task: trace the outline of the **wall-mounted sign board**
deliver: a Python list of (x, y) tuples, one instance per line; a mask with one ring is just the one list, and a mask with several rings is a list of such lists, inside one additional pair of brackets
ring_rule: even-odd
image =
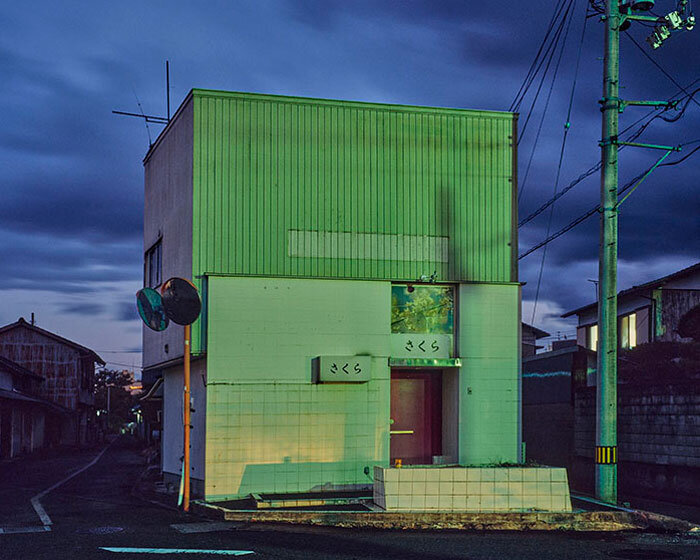
[(452, 334), (420, 334), (406, 333), (404, 334), (391, 334), (391, 357), (400, 358), (447, 358), (452, 357)]
[(317, 383), (358, 383), (370, 381), (371, 376), (371, 356), (321, 356), (313, 360), (313, 380)]

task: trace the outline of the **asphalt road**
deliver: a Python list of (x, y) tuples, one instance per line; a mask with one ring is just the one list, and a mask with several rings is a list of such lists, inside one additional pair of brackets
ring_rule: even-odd
[(44, 531), (40, 520), (30, 503), (31, 498), (92, 461), (99, 450), (66, 457), (24, 460), (0, 466), (0, 527), (9, 530), (37, 530), (42, 532), (0, 534), (0, 559), (62, 560), (105, 559), (115, 560), (168, 558), (203, 559), (228, 557), (217, 554), (110, 552), (101, 547), (153, 549), (237, 550), (254, 552), (250, 559), (377, 559), (408, 560), (505, 559), (510, 558), (539, 559), (675, 558), (700, 559), (700, 537), (623, 534), (425, 532), (352, 530), (286, 526), (218, 524), (154, 505), (131, 492), (144, 467), (144, 461), (134, 441), (122, 436), (109, 448), (95, 464), (43, 497), (40, 502), (52, 522), (51, 531)]

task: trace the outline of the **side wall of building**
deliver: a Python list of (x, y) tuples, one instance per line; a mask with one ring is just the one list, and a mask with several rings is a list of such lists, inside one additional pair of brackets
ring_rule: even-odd
[[(192, 160), (193, 128), (193, 104), (191, 100), (183, 106), (158, 144), (145, 160), (144, 253), (161, 239), (162, 245), (162, 281), (177, 276), (190, 279), (192, 274)], [(183, 353), (183, 326), (172, 324), (163, 332), (155, 332), (143, 326), (143, 360), (146, 367), (180, 357)]]
[(463, 362), (460, 377), (460, 428), (459, 459), (462, 464), (476, 464), (510, 462), (518, 462), (520, 457), (521, 425), (520, 336), (520, 286), (515, 284), (505, 285), (467, 284), (459, 286), (459, 315), (458, 350)]
[[(168, 481), (178, 485), (181, 474), (184, 446), (183, 421), (184, 404), (183, 399), (183, 369), (181, 365), (164, 370), (163, 380), (163, 411), (162, 422), (163, 432), (168, 436), (162, 438), (162, 467)], [(197, 360), (191, 363), (191, 396), (192, 400), (191, 427), (191, 474), (193, 495), (202, 495), (205, 469), (204, 467), (206, 440), (206, 410), (207, 406), (206, 365), (204, 360)]]

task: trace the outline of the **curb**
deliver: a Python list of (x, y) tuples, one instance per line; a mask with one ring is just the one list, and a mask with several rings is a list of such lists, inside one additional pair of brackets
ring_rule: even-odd
[(192, 506), (193, 513), (218, 520), (248, 523), (274, 523), (351, 528), (399, 529), (406, 530), (430, 530), (531, 531), (613, 532), (622, 531), (665, 532), (679, 533), (700, 530), (697, 526), (686, 521), (641, 510), (625, 511), (574, 512), (558, 513), (431, 513), (308, 511), (232, 510), (201, 501), (193, 501)]

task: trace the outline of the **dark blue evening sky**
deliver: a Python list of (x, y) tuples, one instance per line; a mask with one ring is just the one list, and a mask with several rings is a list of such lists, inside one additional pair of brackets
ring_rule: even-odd
[[(3, 103), (0, 149), (3, 188), (0, 200), (0, 257), (3, 273), (0, 325), (35, 312), (38, 324), (93, 348), (113, 364), (140, 365), (141, 326), (135, 312), (134, 295), (142, 282), (143, 157), (149, 145), (146, 130), (140, 120), (111, 115), (112, 108), (137, 112), (137, 96), (147, 114), (165, 113), (164, 60), (171, 60), (171, 95), (173, 111), (192, 87), (408, 104), (507, 110), (518, 90), (559, 1), (495, 2), (447, 1), (280, 1), (136, 2), (118, 2), (47, 2), (3, 3), (0, 12), (0, 94)], [(694, 263), (700, 254), (700, 152), (681, 165), (657, 170), (624, 205), (620, 220), (620, 288), (628, 287)], [(594, 218), (549, 244), (535, 323), (551, 333), (574, 334), (573, 321), (559, 319), (560, 313), (592, 301), (596, 293), (587, 279), (597, 277), (598, 224)], [(588, 20), (560, 189), (599, 159), (600, 117), (597, 101), (601, 92), (603, 26), (596, 16)], [(521, 217), (527, 215), (551, 195), (587, 1), (575, 0), (575, 13), (540, 139), (520, 204)], [(621, 95), (635, 99), (667, 99), (679, 89), (626, 38), (622, 37)], [(656, 52), (643, 43), (649, 29), (636, 24), (630, 32), (649, 54), (683, 87), (700, 78), (700, 29), (676, 35)], [(639, 140), (674, 144), (700, 139), (700, 105), (691, 103), (683, 117), (673, 124), (656, 119)], [(555, 231), (598, 202), (599, 182), (597, 173), (564, 196), (555, 207), (551, 229)], [(542, 252), (538, 251), (520, 261), (524, 292), (523, 319), (529, 322)], [(627, 149), (621, 153), (621, 183), (638, 174), (661, 154), (647, 150)], [(524, 175), (549, 82), (545, 82), (540, 102), (520, 144), (520, 177)], [(545, 237), (547, 212), (520, 229), (521, 251)], [(622, 116), (622, 127), (644, 114), (645, 109), (629, 108)], [(658, 0), (655, 11), (665, 14), (675, 8), (673, 0)], [(520, 108), (522, 127), (531, 98)], [(154, 139), (162, 127), (151, 124), (150, 133)]]

